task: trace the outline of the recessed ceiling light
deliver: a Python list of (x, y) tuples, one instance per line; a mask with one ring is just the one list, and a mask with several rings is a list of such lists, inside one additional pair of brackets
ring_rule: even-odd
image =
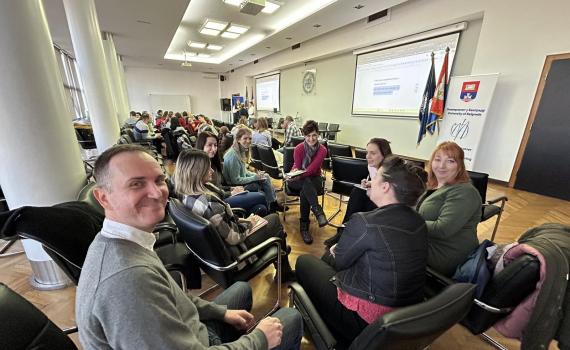
[(269, 14), (271, 14), (277, 10), (279, 9), (282, 4), (279, 3), (274, 1), (266, 0), (266, 2), (265, 6), (261, 11), (261, 12)]
[(202, 28), (200, 31), (200, 33), (206, 35), (215, 36), (219, 35), (220, 31), (218, 30), (206, 28)]
[(242, 1), (243, 0), (223, 0), (223, 2), (229, 5), (236, 6), (240, 6)]
[(199, 52), (198, 57), (201, 57), (206, 58), (211, 56), (210, 54), (200, 53)]
[(286, 40), (292, 40), (292, 38), (290, 37), (285, 37)]
[(214, 51), (218, 51), (222, 50), (223, 47), (219, 45), (208, 44), (207, 49), (210, 50)]
[(240, 36), (240, 34), (228, 32), (226, 31), (221, 34), (221, 36), (225, 38), (234, 39)]
[(206, 44), (201, 42), (196, 42), (190, 41), (189, 43), (188, 41), (188, 46), (191, 47), (195, 48), (199, 48), (201, 49), (206, 47)]
[(314, 28), (318, 28), (322, 26), (319, 24), (314, 24), (313, 26)]
[(248, 31), (249, 27), (234, 24), (230, 24), (229, 29), (228, 27), (226, 31), (228, 32), (242, 34)]
[(220, 31), (225, 29), (228, 24), (227, 22), (220, 21), (208, 19), (206, 19), (203, 26), (205, 28), (212, 29)]
[(195, 52), (185, 52), (184, 54), (189, 57), (192, 57), (197, 56), (197, 53)]

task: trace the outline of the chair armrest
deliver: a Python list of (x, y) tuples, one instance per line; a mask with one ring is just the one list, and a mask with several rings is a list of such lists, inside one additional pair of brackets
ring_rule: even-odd
[(281, 245), (281, 238), (277, 237), (272, 237), (241, 254), (236, 258), (236, 262), (239, 263), (267, 248), (272, 245), (276, 245), (279, 247), (279, 251), (281, 251), (280, 247)]
[(231, 208), (233, 213), (240, 218), (245, 218), (247, 216), (247, 212), (246, 210), (242, 208), (237, 207), (235, 208)]
[(62, 329), (62, 332), (67, 335), (78, 332), (78, 327), (76, 326), (72, 326), (74, 327), (70, 327), (68, 328)]
[(487, 204), (493, 204), (501, 201), (503, 202), (508, 201), (508, 197), (507, 197), (503, 195), (489, 200), (485, 203)]
[[(323, 343), (324, 342), (327, 349), (334, 349), (337, 343), (337, 341), (320, 316), (314, 305), (301, 285), (296, 282), (294, 282), (289, 285), (290, 293), (290, 299), (295, 305), (297, 309), (302, 308), (300, 313), (304, 319), (309, 318), (304, 323), (308, 325), (309, 331), (317, 333)], [(300, 305), (294, 302), (295, 298), (298, 300)], [(315, 334), (311, 333), (314, 338)]]
[(176, 225), (174, 223), (170, 222), (159, 222), (155, 227), (153, 232), (156, 232), (164, 230), (174, 231), (174, 232), (178, 231), (178, 229)]

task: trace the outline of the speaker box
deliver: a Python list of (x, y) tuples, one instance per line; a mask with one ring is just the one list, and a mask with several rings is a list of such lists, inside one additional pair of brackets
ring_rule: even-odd
[(226, 80), (225, 76), (224, 75), (220, 75), (220, 81), (222, 81), (222, 82)]
[(221, 110), (224, 111), (231, 111), (231, 99), (227, 98), (224, 98), (220, 99), (221, 106)]

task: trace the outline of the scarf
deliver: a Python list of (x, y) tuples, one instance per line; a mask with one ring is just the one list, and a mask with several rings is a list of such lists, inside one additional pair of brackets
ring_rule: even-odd
[(302, 169), (305, 170), (310, 164), (314, 156), (318, 150), (320, 146), (321, 145), (317, 142), (312, 148), (305, 140), (304, 143), (304, 157), (302, 163)]

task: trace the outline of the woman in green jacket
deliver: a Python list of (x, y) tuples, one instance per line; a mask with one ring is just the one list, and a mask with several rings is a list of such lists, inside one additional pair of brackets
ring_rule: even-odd
[(448, 276), (452, 276), (458, 265), (462, 264), (468, 256), (479, 244), (477, 236), (477, 226), (480, 221), (482, 200), (476, 188), (472, 185), (464, 163), (464, 153), (461, 147), (453, 142), (442, 142), (434, 151), (427, 166), (428, 178), (427, 191), (420, 199), (417, 206), (419, 214), (426, 220), (428, 232), (428, 265), (437, 271)]

